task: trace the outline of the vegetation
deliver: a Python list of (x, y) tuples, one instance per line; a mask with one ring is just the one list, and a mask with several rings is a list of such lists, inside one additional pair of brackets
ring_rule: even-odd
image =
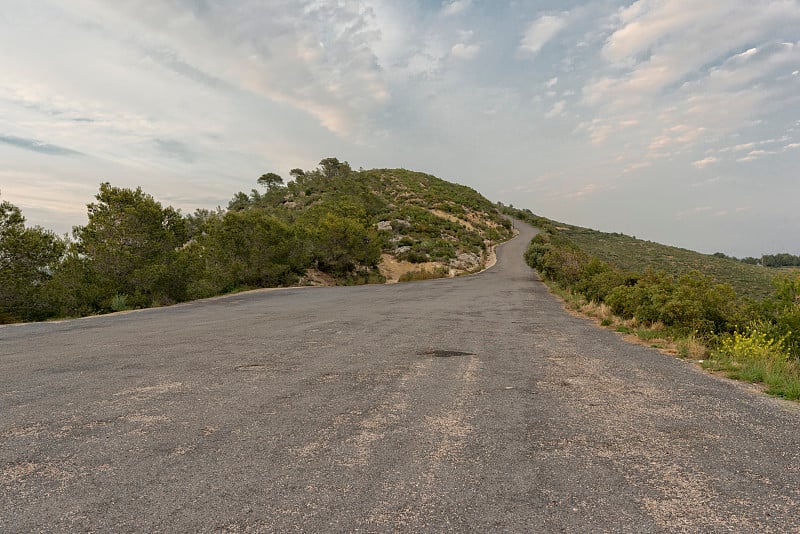
[(772, 293), (772, 279), (775, 273), (755, 265), (743, 263), (732, 258), (702, 254), (693, 251), (638, 239), (619, 233), (608, 233), (567, 225), (557, 224), (554, 232), (565, 236), (579, 248), (605, 262), (626, 271), (643, 272), (649, 269), (680, 276), (696, 271), (719, 282), (731, 285), (739, 295), (757, 299), (765, 297)]
[[(660, 348), (671, 346), (682, 356), (702, 360), (706, 367), (727, 372), (731, 377), (766, 384), (770, 393), (793, 399), (800, 399), (800, 274), (778, 272), (742, 264), (731, 259), (707, 256), (638, 240), (617, 234), (608, 234), (566, 225), (538, 217), (529, 212), (505, 208), (506, 212), (529, 221), (543, 230), (531, 243), (526, 253), (526, 261), (555, 287), (571, 306), (595, 317), (604, 325), (638, 338)], [(765, 280), (770, 282), (772, 289), (765, 297)], [(739, 267), (757, 269), (752, 272)]]
[(252, 288), (302, 284), (309, 270), (319, 271), (341, 284), (375, 283), (385, 281), (378, 269), (383, 254), (418, 263), (433, 262), (440, 266), (428, 273), (408, 276), (411, 280), (447, 272), (460, 254), (486, 255), (488, 247), (511, 236), (510, 224), (494, 205), (472, 189), (423, 174), (400, 169), (352, 170), (349, 163), (326, 157), (314, 170), (291, 169), (289, 183), (272, 171), (261, 175), (256, 181), (263, 189), (234, 195), (226, 210), (198, 210), (186, 216), (142, 191), (101, 184), (94, 202), (88, 204), (88, 224), (74, 229), (70, 239), (38, 227), (27, 227), (19, 209), (6, 201), (0, 204), (0, 323), (70, 317), (162, 305)]
[(449, 270), (445, 267), (438, 267), (431, 270), (423, 269), (408, 272), (402, 275), (399, 279), (400, 282), (405, 282), (445, 278), (449, 276)]

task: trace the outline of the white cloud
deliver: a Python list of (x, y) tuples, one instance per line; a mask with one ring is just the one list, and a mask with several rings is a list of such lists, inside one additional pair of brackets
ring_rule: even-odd
[(546, 87), (551, 88), (558, 84), (558, 77), (553, 77), (546, 82)]
[(389, 98), (389, 89), (372, 47), (380, 41), (381, 33), (375, 30), (375, 12), (350, 3), (337, 4), (278, 2), (242, 2), (235, 11), (225, 5), (209, 4), (187, 16), (187, 6), (180, 2), (149, 4), (145, 10), (138, 3), (121, 1), (110, 4), (90, 2), (92, 22), (120, 40), (135, 44), (147, 58), (161, 68), (181, 76), (219, 82), (292, 107), (314, 116), (325, 128), (340, 135), (349, 135), (363, 124), (366, 114), (384, 104)]
[(526, 54), (535, 55), (544, 47), (546, 43), (552, 39), (567, 26), (566, 16), (560, 16), (544, 15), (531, 23), (528, 27), (519, 45), (519, 51)]
[(480, 51), (481, 48), (479, 44), (474, 44), (458, 43), (451, 48), (451, 56), (457, 59), (469, 60), (475, 58)]
[(717, 157), (708, 157), (703, 159), (695, 161), (691, 164), (698, 169), (702, 169), (706, 167), (719, 161)]
[(628, 174), (642, 169), (652, 167), (654, 162), (648, 161), (642, 161), (630, 164), (623, 169), (623, 174)]
[(771, 151), (759, 150), (753, 150), (744, 157), (737, 159), (737, 162), (748, 162), (763, 158), (764, 157), (775, 153)]
[(545, 118), (551, 119), (556, 117), (562, 115), (566, 106), (566, 101), (562, 100), (555, 103), (551, 109), (545, 114)]
[(791, 143), (784, 146), (784, 150), (788, 150), (800, 148), (800, 143)]
[(444, 4), (441, 11), (442, 15), (447, 16), (451, 16), (459, 14), (465, 11), (471, 5), (472, 1), (470, 0), (455, 0)]
[(569, 193), (568, 193), (565, 198), (576, 199), (582, 198), (603, 190), (608, 188), (602, 184), (594, 183), (590, 183), (577, 190)]
[[(741, 130), (753, 127), (768, 114), (795, 106), (799, 100), (795, 80), (787, 75), (800, 61), (800, 3), (774, 0), (755, 3), (744, 0), (710, 0), (699, 4), (691, 0), (637, 0), (611, 17), (601, 52), (606, 64), (596, 69), (597, 74), (583, 85), (583, 101), (595, 117), (587, 131), (593, 144), (600, 145), (624, 137), (651, 159), (670, 159), (682, 154), (702, 152), (708, 157), (687, 161), (700, 170), (718, 161), (717, 153), (753, 151), (762, 141), (709, 150), (721, 139)], [(644, 113), (649, 118), (635, 129), (638, 135), (634, 139), (623, 125), (628, 120), (639, 119)], [(738, 161), (752, 161), (765, 155), (757, 153), (740, 157)]]

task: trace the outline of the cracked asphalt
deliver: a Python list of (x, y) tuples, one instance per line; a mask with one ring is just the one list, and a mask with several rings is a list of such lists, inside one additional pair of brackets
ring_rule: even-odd
[(746, 386), (705, 374), (688, 363), (621, 340), (617, 335), (564, 312), (521, 257), (535, 230), (519, 223), (522, 235), (499, 248), (497, 266), (472, 277), (386, 286), (287, 289), (246, 293), (165, 308), (53, 323), (0, 326), (0, 532), (800, 532), (800, 411), (797, 406), (767, 397)]

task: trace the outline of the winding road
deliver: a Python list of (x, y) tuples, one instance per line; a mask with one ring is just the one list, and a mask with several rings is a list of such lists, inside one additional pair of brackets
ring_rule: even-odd
[(497, 266), (475, 276), (398, 285), (256, 291), (165, 308), (59, 322), (0, 327), (0, 532), (492, 532), (800, 532), (800, 409), (647, 348), (625, 343), (614, 333), (567, 314), (521, 258), (535, 229), (520, 224), (522, 235), (499, 248)]

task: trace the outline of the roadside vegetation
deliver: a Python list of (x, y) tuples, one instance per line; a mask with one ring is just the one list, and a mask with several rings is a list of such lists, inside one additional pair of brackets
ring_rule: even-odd
[(615, 234), (609, 234), (558, 223), (535, 215), (526, 210), (503, 208), (506, 213), (527, 221), (543, 231), (531, 242), (525, 258), (570, 308), (595, 318), (602, 325), (635, 337), (638, 341), (697, 361), (709, 370), (723, 372), (731, 378), (764, 384), (768, 393), (791, 399), (800, 399), (800, 273), (770, 269), (719, 256), (708, 256)]
[(511, 225), (495, 205), (472, 189), (425, 174), (399, 169), (353, 170), (348, 163), (327, 157), (313, 170), (292, 169), (288, 183), (277, 173), (266, 173), (256, 180), (259, 189), (235, 194), (226, 209), (200, 209), (186, 216), (139, 189), (120, 188), (104, 182), (88, 208), (88, 224), (74, 228), (71, 236), (59, 236), (44, 228), (27, 226), (21, 210), (7, 201), (0, 202), (0, 324), (71, 317), (157, 306), (255, 288), (310, 284), (322, 279), (338, 284), (382, 283), (386, 279), (380, 268), (387, 256), (398, 262), (431, 267), (406, 277), (412, 279), (471, 272), (484, 261), (493, 245), (511, 237)]

